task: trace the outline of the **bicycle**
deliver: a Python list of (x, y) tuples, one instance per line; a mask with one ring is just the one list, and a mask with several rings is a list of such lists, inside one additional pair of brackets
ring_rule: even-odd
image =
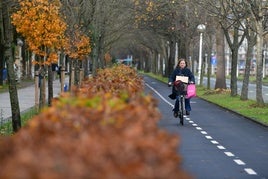
[(184, 114), (186, 110), (185, 109), (185, 97), (187, 93), (187, 84), (189, 84), (180, 80), (177, 80), (172, 84), (176, 93), (176, 99), (174, 108), (178, 109), (178, 112), (174, 111), (174, 116), (175, 118), (179, 117), (180, 119), (180, 124), (183, 125), (184, 125)]

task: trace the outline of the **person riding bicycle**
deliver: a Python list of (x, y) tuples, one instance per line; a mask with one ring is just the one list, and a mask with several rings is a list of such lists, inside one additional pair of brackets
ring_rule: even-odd
[[(188, 83), (195, 83), (195, 78), (193, 74), (190, 70), (191, 69), (187, 68), (187, 63), (185, 59), (184, 58), (180, 58), (176, 67), (173, 72), (170, 76), (168, 84), (170, 86), (174, 83), (176, 82), (176, 78), (178, 76), (184, 76), (188, 77)], [(186, 115), (190, 115), (191, 107), (190, 103), (190, 99), (185, 98), (185, 105)], [(174, 112), (174, 117), (178, 117), (179, 106), (178, 101), (178, 100), (176, 100), (175, 105), (173, 110)], [(175, 88), (175, 85), (173, 85), (172, 92), (173, 93), (168, 96), (172, 99), (176, 99), (177, 95), (177, 92)], [(180, 84), (176, 84), (178, 85)], [(177, 82), (178, 83), (178, 80)]]

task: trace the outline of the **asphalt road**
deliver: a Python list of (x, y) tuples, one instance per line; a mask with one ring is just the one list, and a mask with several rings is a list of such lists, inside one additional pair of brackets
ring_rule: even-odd
[(191, 100), (192, 111), (190, 116), (186, 118), (184, 126), (180, 126), (178, 118), (174, 118), (172, 112), (174, 101), (168, 98), (172, 88), (168, 88), (166, 84), (146, 76), (145, 75), (146, 92), (152, 93), (159, 100), (159, 109), (162, 114), (162, 118), (159, 123), (159, 127), (171, 133), (179, 136), (180, 140), (180, 144), (178, 148), (178, 152), (183, 158), (182, 167), (196, 178), (201, 179), (227, 179), (231, 178), (240, 179), (254, 178), (263, 179), (268, 178), (268, 128), (254, 122), (250, 120), (221, 108), (196, 97)]
[[(248, 86), (248, 98), (254, 100), (256, 100), (256, 84), (254, 84), (250, 83)], [(262, 93), (264, 102), (268, 104), (268, 86), (263, 85), (262, 88)], [(238, 81), (237, 84), (237, 93), (240, 95), (241, 94), (242, 86), (243, 83), (240, 81)], [(211, 85), (210, 85), (212, 89), (215, 87), (216, 80), (215, 78), (211, 78), (210, 83), (211, 81)], [(207, 78), (205, 77), (203, 81), (203, 85), (206, 86), (207, 86)], [(228, 88), (230, 88), (230, 80), (227, 79), (226, 81), (227, 87)]]

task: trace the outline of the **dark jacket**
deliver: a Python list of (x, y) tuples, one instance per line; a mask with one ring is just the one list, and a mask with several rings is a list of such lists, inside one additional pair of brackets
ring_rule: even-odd
[(177, 67), (173, 72), (170, 77), (169, 80), (169, 82), (174, 82), (176, 80), (176, 76), (185, 76), (189, 77), (189, 82), (191, 82), (195, 83), (195, 78), (193, 74), (192, 73), (189, 68), (185, 67), (186, 68), (181, 69)]
[[(195, 83), (195, 78), (193, 74), (192, 73), (189, 68), (186, 67), (182, 69), (178, 67), (177, 67), (170, 76), (169, 78), (169, 82), (175, 82), (176, 78), (176, 76), (187, 76), (189, 79), (189, 83), (192, 82), (190, 83)], [(172, 91), (172, 95), (171, 93), (170, 98), (174, 98), (175, 95), (176, 97), (176, 91), (173, 85)]]

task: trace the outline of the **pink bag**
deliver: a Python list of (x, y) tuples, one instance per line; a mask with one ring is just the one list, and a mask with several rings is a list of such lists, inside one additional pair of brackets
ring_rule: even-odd
[(195, 84), (189, 84), (187, 87), (187, 94), (185, 98), (189, 99), (196, 96), (196, 88)]

